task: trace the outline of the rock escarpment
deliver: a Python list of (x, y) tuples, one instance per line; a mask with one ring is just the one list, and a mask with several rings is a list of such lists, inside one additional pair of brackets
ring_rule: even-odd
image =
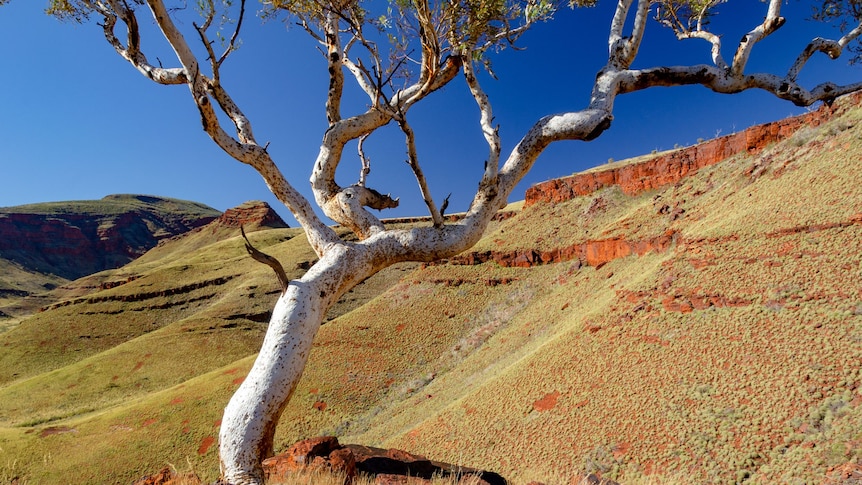
[(112, 195), (97, 201), (71, 201), (0, 208), (0, 257), (30, 271), (59, 276), (66, 279), (74, 279), (103, 270), (118, 267), (131, 261), (156, 245), (159, 241), (207, 224), (221, 215), (216, 210), (198, 203), (158, 197), (135, 195)]
[(618, 185), (625, 194), (632, 195), (670, 185), (677, 182), (687, 175), (701, 168), (715, 164), (741, 153), (756, 154), (769, 145), (789, 137), (802, 128), (808, 126), (818, 126), (835, 116), (848, 105), (854, 106), (862, 99), (862, 95), (856, 93), (852, 102), (841, 105), (845, 107), (822, 105), (818, 110), (794, 117), (751, 127), (741, 132), (717, 138), (692, 146), (650, 158), (643, 161), (595, 171), (589, 171), (540, 183), (528, 189), (525, 195), (525, 208), (540, 202), (562, 202), (578, 196), (584, 196), (606, 187)]

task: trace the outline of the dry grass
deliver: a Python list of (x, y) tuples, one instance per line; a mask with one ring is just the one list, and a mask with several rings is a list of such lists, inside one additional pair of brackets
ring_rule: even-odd
[[(679, 236), (668, 251), (618, 259), (596, 269), (569, 262), (524, 269), (496, 265), (401, 267), (347, 296), (337, 318), (320, 329), (307, 369), (277, 431), (277, 449), (309, 436), (336, 433), (341, 441), (400, 448), (451, 463), (491, 470), (517, 483), (567, 484), (581, 471), (595, 471), (627, 483), (821, 483), (828, 466), (862, 459), (862, 287), (862, 225), (858, 222), (862, 189), (857, 161), (862, 159), (862, 112), (856, 108), (845, 117), (775, 145), (755, 157), (743, 156), (702, 170), (672, 187), (629, 198), (613, 188), (557, 205), (536, 205), (497, 225), (479, 245), (482, 250), (545, 249), (617, 236), (635, 241), (674, 230)], [(218, 424), (223, 406), (250, 366), (264, 324), (238, 316), (267, 311), (276, 279), (244, 256), (238, 239), (201, 235), (164, 246), (114, 275), (140, 278), (99, 294), (82, 290), (76, 297), (121, 296), (230, 276), (226, 283), (136, 302), (93, 301), (47, 311), (0, 335), (0, 467), (0, 479), (14, 472), (32, 483), (103, 483), (106, 476), (123, 483), (186, 459), (203, 480), (215, 480)], [(289, 271), (314, 255), (293, 229), (253, 233), (253, 242), (280, 257)], [(685, 209), (676, 219), (659, 212), (663, 204)]]
[[(344, 474), (321, 471), (294, 473), (289, 481), (267, 481), (265, 485), (344, 485), (346, 476)], [(430, 480), (430, 485), (477, 485), (483, 483), (479, 477), (473, 476), (462, 477), (435, 475)], [(350, 482), (354, 485), (377, 485), (376, 477), (360, 473)], [(415, 483), (427, 484), (429, 482), (422, 480), (410, 481), (409, 476), (406, 484)]]

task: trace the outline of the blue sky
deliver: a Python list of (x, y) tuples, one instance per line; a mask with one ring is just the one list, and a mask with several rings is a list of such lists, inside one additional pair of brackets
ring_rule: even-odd
[[(0, 56), (4, 74), (0, 80), (0, 207), (47, 201), (95, 199), (114, 193), (140, 193), (194, 200), (222, 210), (252, 199), (266, 200), (292, 224), (288, 211), (275, 200), (256, 172), (223, 154), (201, 130), (198, 114), (184, 86), (159, 86), (140, 75), (108, 46), (98, 25), (62, 23), (41, 13), (47, 3), (40, 0), (14, 0), (0, 9)], [(222, 81), (252, 121), (259, 142), (270, 142), (269, 150), (290, 181), (309, 197), (308, 176), (326, 125), (323, 105), (327, 80), (325, 61), (303, 30), (249, 17), (243, 29), (243, 46), (226, 63)], [(761, 91), (719, 96), (699, 87), (655, 88), (617, 98), (614, 126), (594, 142), (562, 142), (551, 146), (510, 198), (518, 201), (530, 184), (583, 170), (599, 164), (712, 137), (804, 111)], [(606, 60), (606, 37), (614, 4), (600, 1), (598, 8), (561, 11), (555, 21), (537, 26), (519, 41), (524, 51), (505, 50), (491, 58), (498, 80), (480, 78), (493, 103), (505, 154), (540, 116), (585, 107), (596, 72)], [(416, 132), (420, 159), (438, 202), (451, 192), (450, 213), (467, 209), (488, 152), (477, 123), (479, 112), (460, 78), (413, 109), (408, 116)], [(388, 126), (365, 144), (373, 165), (368, 185), (401, 198), (402, 205), (383, 216), (425, 215), (425, 210), (405, 158), (403, 139), (397, 126)], [(793, 0), (783, 8), (788, 23), (755, 48), (749, 69), (783, 73), (812, 37), (839, 37), (835, 28), (805, 20), (810, 4)], [(677, 42), (669, 31), (651, 22), (635, 67), (709, 62), (708, 43), (696, 40)], [(732, 56), (732, 39), (738, 39), (764, 15), (766, 5), (757, 0), (735, 0), (724, 5), (714, 23), (716, 31), (724, 33), (726, 59)], [(845, 84), (862, 78), (861, 68), (817, 55), (799, 78), (809, 86), (828, 79)], [(165, 66), (177, 65), (161, 37), (143, 37), (143, 48), (151, 60), (161, 59)], [(338, 172), (338, 182), (347, 186), (358, 178), (359, 162), (351, 145)], [(357, 96), (345, 103), (344, 116), (364, 108), (367, 99)], [(185, 28), (193, 19), (190, 12), (183, 17)]]

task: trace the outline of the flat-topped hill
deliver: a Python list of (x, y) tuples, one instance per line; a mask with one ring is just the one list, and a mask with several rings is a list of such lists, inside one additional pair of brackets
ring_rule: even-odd
[(26, 269), (69, 279), (74, 279), (106, 269), (116, 268), (131, 261), (156, 245), (159, 240), (180, 234), (209, 222), (221, 214), (216, 210), (198, 203), (158, 197), (135, 195), (112, 195), (96, 201), (74, 201), (46, 203), (0, 208), (0, 257), (17, 264)]

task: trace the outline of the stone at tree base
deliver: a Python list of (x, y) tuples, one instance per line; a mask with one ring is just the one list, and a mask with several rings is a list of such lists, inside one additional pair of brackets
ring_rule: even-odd
[(262, 463), (266, 479), (272, 481), (289, 480), (290, 475), (300, 472), (326, 471), (334, 473), (339, 473), (345, 475), (345, 483), (349, 484), (356, 475), (356, 461), (351, 451), (340, 444), (334, 436), (311, 438), (295, 443), (284, 452), (270, 458), (265, 459)]
[(319, 471), (329, 471), (345, 475), (345, 484), (349, 485), (358, 473), (374, 476), (377, 484), (421, 484), (430, 483), (431, 478), (437, 476), (460, 476), (462, 481), (474, 485), (506, 485), (506, 480), (496, 473), (433, 461), (422, 456), (395, 449), (383, 449), (357, 445), (341, 445), (334, 436), (310, 438), (296, 443), (283, 452), (262, 462), (266, 479), (274, 481), (289, 481), (291, 474)]

